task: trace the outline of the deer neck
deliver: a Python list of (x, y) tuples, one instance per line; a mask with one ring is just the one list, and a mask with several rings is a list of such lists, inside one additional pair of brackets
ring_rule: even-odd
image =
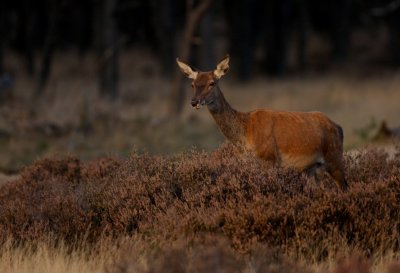
[(230, 105), (226, 100), (222, 92), (217, 85), (212, 103), (208, 104), (208, 109), (224, 136), (234, 144), (239, 145), (244, 144), (245, 138), (245, 124), (246, 114), (235, 110)]

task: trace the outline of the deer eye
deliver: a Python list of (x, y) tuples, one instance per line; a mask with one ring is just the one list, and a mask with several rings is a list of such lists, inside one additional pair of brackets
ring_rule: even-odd
[(191, 84), (192, 88), (194, 88), (194, 83)]
[(209, 83), (210, 86), (214, 86), (215, 84), (215, 82), (213, 81)]

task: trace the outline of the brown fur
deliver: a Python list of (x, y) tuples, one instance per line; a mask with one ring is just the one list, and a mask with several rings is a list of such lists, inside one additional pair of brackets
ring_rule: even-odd
[(344, 176), (343, 153), (343, 133), (341, 128), (320, 112), (294, 112), (263, 110), (258, 110), (246, 113), (239, 112), (233, 109), (225, 99), (217, 84), (219, 79), (228, 69), (229, 55), (218, 64), (216, 70), (209, 72), (195, 72), (187, 65), (177, 60), (179, 66), (184, 74), (193, 80), (194, 96), (192, 100), (192, 106), (198, 108), (202, 105), (206, 105), (224, 136), (237, 146), (253, 152), (260, 158), (272, 162), (275, 166), (292, 167), (302, 171), (314, 170), (324, 167), (342, 190), (347, 190), (348, 186)]

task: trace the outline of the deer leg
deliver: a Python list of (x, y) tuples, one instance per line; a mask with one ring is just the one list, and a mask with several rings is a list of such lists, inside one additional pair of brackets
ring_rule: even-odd
[(344, 172), (343, 169), (335, 168), (336, 169), (328, 168), (328, 172), (335, 181), (338, 187), (343, 191), (348, 191), (349, 187), (349, 186), (344, 176)]
[(304, 170), (302, 171), (306, 173), (308, 177), (312, 177), (316, 183), (317, 182), (322, 178), (324, 172), (326, 171), (325, 164), (321, 162), (315, 162), (304, 169)]
[(335, 159), (337, 160), (333, 160), (327, 161), (327, 171), (330, 175), (335, 181), (338, 187), (339, 188), (343, 191), (348, 191), (349, 187), (349, 186), (345, 178), (344, 172), (344, 168), (343, 163), (341, 159)]

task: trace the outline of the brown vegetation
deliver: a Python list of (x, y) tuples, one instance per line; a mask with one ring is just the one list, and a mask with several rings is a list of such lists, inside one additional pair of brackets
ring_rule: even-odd
[[(248, 259), (255, 259), (254, 263), (265, 269), (263, 263), (271, 264), (267, 259), (277, 259), (283, 267), (297, 268), (298, 262), (319, 263), (332, 259), (350, 256), (354, 250), (364, 259), (374, 259), (398, 253), (400, 248), (400, 147), (392, 156), (381, 150), (367, 149), (345, 157), (347, 174), (350, 190), (346, 193), (339, 193), (326, 176), (318, 183), (292, 169), (267, 168), (263, 161), (247, 156), (238, 156), (232, 145), (224, 145), (212, 153), (191, 152), (175, 156), (153, 156), (134, 153), (126, 160), (107, 158), (87, 163), (72, 157), (39, 160), (22, 171), (21, 178), (1, 186), (0, 197), (0, 239), (2, 244), (11, 240), (15, 246), (35, 243), (51, 236), (53, 243), (62, 242), (70, 248), (81, 244), (94, 246), (105, 238), (122, 238), (131, 237), (145, 245), (147, 259), (155, 255), (157, 262), (145, 267), (142, 272), (161, 271), (164, 262), (180, 265), (178, 272), (187, 272), (201, 255), (221, 256), (221, 267), (228, 271), (232, 262), (248, 266)], [(131, 251), (122, 251), (124, 257), (111, 267), (110, 272), (138, 272), (124, 267), (140, 266), (137, 259), (129, 258)], [(259, 246), (268, 250), (271, 257), (258, 251)], [(339, 272), (350, 272), (345, 265)], [(295, 260), (297, 265), (289, 266), (290, 262)], [(280, 268), (277, 272), (291, 272)], [(187, 258), (187, 264), (179, 264)], [(179, 242), (184, 242), (173, 248)]]
[(377, 141), (386, 140), (394, 138), (400, 138), (400, 128), (391, 128), (387, 125), (386, 121), (382, 121), (378, 131), (377, 132), (373, 139), (373, 140)]

